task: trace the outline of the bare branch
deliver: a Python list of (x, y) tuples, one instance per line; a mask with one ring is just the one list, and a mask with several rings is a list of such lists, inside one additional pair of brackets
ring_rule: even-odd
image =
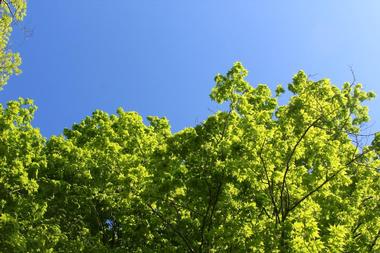
[(352, 81), (350, 87), (354, 86), (356, 83), (356, 76), (354, 71), (352, 65), (350, 65), (348, 66), (352, 75), (353, 80)]
[(307, 79), (310, 79), (318, 75), (318, 73), (313, 73), (315, 74), (308, 74)]

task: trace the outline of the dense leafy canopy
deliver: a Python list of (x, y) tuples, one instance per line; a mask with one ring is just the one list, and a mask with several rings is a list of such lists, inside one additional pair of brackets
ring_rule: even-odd
[(362, 124), (368, 120), (367, 108), (361, 104), (375, 95), (363, 91), (360, 84), (352, 85), (346, 83), (340, 90), (325, 79), (315, 82), (308, 80), (304, 72), (299, 72), (287, 88), (294, 94), (286, 105), (279, 106), (277, 100), (283, 88), (278, 87), (278, 95), (273, 97), (267, 85), (250, 86), (244, 79), (248, 72), (238, 63), (225, 75), (218, 75), (210, 97), (216, 102), (229, 102), (229, 110), (217, 112), (201, 124), (172, 134), (167, 119), (149, 116), (149, 124), (145, 125), (137, 113), (118, 110), (117, 116), (98, 111), (59, 136), (54, 136), (47, 140), (30, 124), (36, 107), (28, 100), (12, 101), (0, 109), (0, 183), (1, 203), (0, 210), (1, 248), (9, 252), (41, 250), (64, 252), (125, 252), (173, 252), (178, 251), (201, 252), (261, 252), (322, 252), (364, 252), (380, 250), (379, 236), (380, 226), (380, 176), (379, 172), (380, 134), (376, 135), (370, 145), (362, 146), (357, 142)]
[[(216, 113), (197, 126), (173, 133), (166, 118), (148, 117), (148, 125), (137, 113), (118, 110), (115, 116), (98, 110), (60, 135), (46, 139), (31, 124), (36, 107), (29, 99), (20, 99), (0, 106), (0, 251), (5, 252), (380, 252), (380, 134), (372, 135), (370, 143), (363, 143), (363, 124), (369, 121), (367, 109), (362, 103), (374, 97), (373, 93), (363, 91), (360, 84), (345, 83), (340, 89), (327, 80), (311, 81), (301, 70), (287, 87), (292, 94), (287, 104), (279, 105), (277, 100), (286, 89), (278, 85), (274, 96), (266, 85), (251, 86), (245, 79), (248, 73), (240, 63), (236, 63), (226, 75), (217, 74), (210, 98), (218, 103), (227, 103), (227, 110)], [(25, 1), (8, 1), (18, 11), (11, 13), (2, 0), (2, 26), (6, 19), (23, 18)], [(10, 30), (8, 22), (6, 32), (1, 33), (2, 57), (16, 66), (15, 54), (11, 57), (4, 54)], [(16, 69), (3, 72), (2, 85)]]

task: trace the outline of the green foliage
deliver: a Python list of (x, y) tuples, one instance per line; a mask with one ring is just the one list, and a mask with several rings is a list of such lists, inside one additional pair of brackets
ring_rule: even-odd
[[(266, 84), (251, 86), (245, 79), (249, 72), (237, 62), (226, 75), (217, 74), (210, 98), (218, 103), (228, 103), (228, 110), (217, 112), (195, 127), (172, 133), (166, 118), (149, 117), (146, 125), (137, 113), (118, 110), (115, 116), (98, 110), (60, 135), (46, 139), (31, 124), (36, 107), (31, 100), (21, 99), (0, 106), (0, 252), (380, 252), (380, 133), (374, 134), (371, 144), (360, 146), (363, 124), (369, 121), (368, 108), (362, 103), (373, 98), (375, 93), (363, 91), (361, 84), (346, 83), (339, 89), (327, 79), (313, 81), (301, 70), (287, 87), (292, 94), (287, 104), (280, 106), (278, 100), (285, 90), (281, 85), (277, 86), (274, 97)], [(22, 0), (0, 1), (0, 58), (1, 62), (0, 89), (12, 74), (19, 72), (20, 57), (7, 49), (12, 20), (22, 20), (25, 14), (26, 2)]]
[(2, 0), (0, 3), (0, 91), (7, 82), (12, 74), (18, 74), (22, 71), (19, 68), (21, 61), (20, 54), (12, 52), (11, 48), (8, 48), (8, 44), (12, 30), (12, 23), (15, 22), (22, 21), (26, 14), (26, 0)]
[(363, 102), (374, 97), (373, 93), (363, 91), (361, 85), (344, 84), (341, 89), (331, 84), (329, 80), (311, 81), (301, 70), (287, 87), (293, 94), (286, 105), (278, 106), (277, 99), (286, 90), (279, 86), (274, 97), (267, 85), (250, 86), (245, 79), (247, 72), (239, 62), (226, 75), (216, 75), (216, 85), (210, 96), (218, 103), (229, 103), (229, 110), (216, 112), (201, 124), (173, 134), (166, 118), (150, 117), (148, 126), (137, 113), (118, 110), (116, 116), (97, 111), (59, 136), (54, 136), (46, 141), (30, 123), (36, 108), (30, 100), (10, 101), (6, 107), (0, 107), (0, 191), (1, 195), (0, 218), (0, 245), (4, 252), (42, 251), (47, 252), (277, 252), (375, 252), (380, 250), (380, 215), (379, 134), (375, 135), (371, 144), (359, 147), (362, 124), (370, 120)]
[(0, 194), (1, 198), (0, 203), (0, 247), (2, 252), (23, 252), (40, 249), (49, 252), (50, 246), (55, 244), (59, 235), (57, 232), (58, 228), (55, 224), (51, 224), (44, 216), (47, 207), (46, 200), (42, 199), (39, 194), (41, 178), (39, 174), (42, 169), (46, 167), (46, 159), (43, 149), (45, 144), (45, 140), (41, 135), (38, 130), (32, 127), (30, 123), (36, 108), (30, 100), (19, 99), (18, 101), (11, 101), (4, 109), (0, 104)]

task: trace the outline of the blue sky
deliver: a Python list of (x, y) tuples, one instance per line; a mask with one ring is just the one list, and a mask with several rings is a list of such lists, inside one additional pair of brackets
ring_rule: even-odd
[[(240, 61), (250, 70), (250, 84), (265, 83), (273, 88), (280, 83), (286, 85), (298, 70), (303, 69), (315, 79), (328, 77), (337, 85), (353, 80), (348, 66), (353, 67), (357, 79), (368, 90), (373, 90), (380, 94), (380, 0), (356, 1), (303, 1), (207, 0), (178, 1), (116, 0), (110, 1), (88, 0), (71, 0), (62, 1), (40, 0), (29, 2), (28, 15), (24, 23), (17, 25), (11, 47), (21, 53), (23, 60), (23, 74), (12, 79), (0, 94), (0, 103), (22, 96), (34, 99), (39, 108), (33, 124), (40, 129), (45, 136), (61, 133), (64, 128), (80, 121), (97, 108), (114, 114), (118, 107), (138, 112), (145, 117), (149, 115), (167, 116), (174, 131), (200, 123), (218, 107), (207, 97), (214, 84), (213, 77), (218, 72), (225, 73), (235, 61)], [(369, 104), (372, 118), (371, 130), (380, 131), (380, 97)], [(23, 26), (34, 32), (31, 37), (23, 35)]]

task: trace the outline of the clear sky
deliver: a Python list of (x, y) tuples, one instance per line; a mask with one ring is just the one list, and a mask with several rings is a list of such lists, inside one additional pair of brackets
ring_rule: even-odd
[[(298, 70), (303, 69), (315, 79), (329, 78), (339, 86), (345, 81), (351, 81), (352, 77), (348, 65), (353, 67), (358, 81), (363, 83), (366, 90), (374, 90), (379, 94), (379, 98), (369, 104), (373, 120), (372, 129), (377, 132), (380, 128), (380, 0), (313, 1), (203, 0), (180, 1), (176, 0), (114, 0), (110, 1), (90, 0), (68, 0), (62, 1), (38, 0), (29, 2), (28, 15), (24, 23), (17, 26), (11, 48), (21, 53), (23, 60), (23, 74), (12, 79), (0, 94), (0, 103), (22, 96), (34, 99), (39, 108), (35, 117), (34, 125), (40, 128), (44, 135), (60, 134), (64, 128), (80, 121), (97, 108), (114, 114), (118, 107), (139, 112), (142, 116), (155, 115), (168, 117), (174, 131), (200, 123), (217, 108), (210, 100), (208, 95), (213, 85), (213, 77), (217, 72), (225, 73), (235, 61), (241, 61), (250, 71), (249, 81), (253, 84), (265, 83), (273, 88), (280, 83), (287, 85)], [(23, 26), (32, 31), (25, 34)]]

